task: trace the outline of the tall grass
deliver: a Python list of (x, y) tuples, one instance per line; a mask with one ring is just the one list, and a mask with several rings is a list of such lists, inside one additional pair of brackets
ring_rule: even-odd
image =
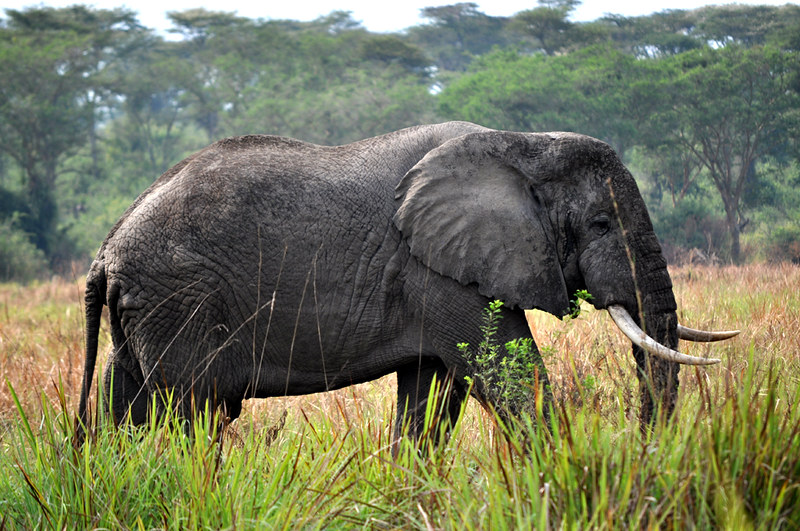
[[(79, 377), (64, 377), (81, 365), (80, 329), (72, 336), (76, 288), (53, 283), (24, 292), (13, 286), (0, 288), (0, 363), (8, 383), (1, 396), (3, 429), (0, 435), (0, 522), (8, 528), (102, 528), (167, 529), (226, 528), (301, 529), (362, 527), (373, 529), (661, 528), (794, 529), (800, 526), (800, 326), (798, 320), (800, 272), (795, 266), (757, 266), (706, 268), (686, 267), (672, 270), (682, 321), (691, 326), (714, 328), (740, 326), (746, 331), (724, 345), (681, 345), (690, 353), (723, 357), (718, 368), (681, 370), (681, 397), (675, 416), (644, 436), (637, 425), (637, 388), (629, 344), (602, 313), (589, 310), (570, 324), (536, 314), (529, 315), (556, 394), (551, 432), (530, 424), (512, 438), (504, 437), (489, 415), (471, 402), (447, 444), (417, 450), (406, 443), (392, 459), (391, 422), (395, 405), (392, 377), (328, 394), (248, 402), (243, 416), (220, 434), (213, 417), (199, 417), (189, 429), (173, 418), (138, 428), (113, 429), (100, 417), (94, 437), (77, 449), (71, 443), (73, 408), (78, 396)], [(23, 366), (23, 358), (31, 365), (22, 376), (8, 368)]]

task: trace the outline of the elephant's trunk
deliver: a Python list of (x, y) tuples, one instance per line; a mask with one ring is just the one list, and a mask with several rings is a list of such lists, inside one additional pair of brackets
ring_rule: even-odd
[(738, 330), (710, 332), (688, 328), (677, 324), (677, 308), (667, 267), (660, 250), (653, 245), (643, 245), (642, 242), (655, 242), (654, 236), (636, 242), (642, 258), (636, 262), (635, 284), (638, 290), (637, 304), (633, 305), (609, 304), (606, 308), (617, 325), (633, 343), (633, 354), (637, 363), (642, 404), (641, 419), (643, 427), (652, 424), (657, 406), (668, 417), (674, 409), (678, 390), (678, 373), (680, 364), (697, 365), (708, 365), (719, 363), (720, 359), (688, 356), (677, 351), (679, 339), (708, 342), (727, 339), (739, 334)]
[[(658, 344), (671, 351), (677, 351), (679, 338), (678, 336), (677, 307), (666, 263), (658, 248), (657, 252), (649, 252), (651, 247), (640, 254), (641, 259), (636, 262), (636, 279), (639, 291), (639, 314), (634, 315), (635, 322), (643, 324), (644, 332)], [(633, 354), (637, 364), (641, 402), (641, 421), (643, 427), (648, 426), (654, 421), (658, 407), (665, 416), (670, 416), (674, 410), (678, 394), (678, 374), (680, 366), (676, 361), (652, 355), (645, 349), (633, 342)]]

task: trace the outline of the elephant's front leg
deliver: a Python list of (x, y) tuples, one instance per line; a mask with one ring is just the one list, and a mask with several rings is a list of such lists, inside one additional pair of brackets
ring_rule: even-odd
[[(424, 357), (404, 366), (397, 371), (397, 385), (398, 389), (397, 416), (394, 428), (394, 453), (397, 453), (400, 439), (406, 434), (418, 442), (424, 438), (437, 442), (456, 422), (466, 395), (463, 383), (456, 381), (453, 375), (438, 358)], [(432, 415), (430, 424), (425, 426), (426, 410), (433, 408), (430, 413)], [(435, 397), (435, 403), (429, 404), (430, 396)], [(431, 390), (435, 382), (436, 386), (432, 395)]]

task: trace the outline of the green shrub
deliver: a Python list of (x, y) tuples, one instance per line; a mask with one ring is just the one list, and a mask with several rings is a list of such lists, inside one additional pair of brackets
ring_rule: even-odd
[[(481, 331), (484, 338), (473, 352), (468, 343), (459, 343), (457, 346), (473, 368), (475, 376), (481, 383), (487, 392), (491, 393), (496, 405), (508, 413), (514, 414), (524, 411), (533, 414), (531, 397), (536, 395), (539, 374), (544, 371), (544, 367), (531, 338), (520, 338), (506, 342), (502, 347), (494, 339), (501, 316), (502, 302), (497, 300), (490, 303), (485, 312)], [(468, 376), (467, 381), (471, 385), (475, 382)]]
[(26, 233), (17, 227), (17, 216), (0, 221), (0, 281), (27, 282), (43, 276), (47, 273), (48, 267), (44, 253), (31, 242)]
[(766, 241), (767, 259), (773, 262), (790, 261), (796, 264), (800, 264), (800, 227), (794, 226), (784, 226), (776, 229)]
[(729, 244), (727, 229), (724, 219), (716, 215), (713, 209), (705, 199), (690, 197), (680, 202), (677, 206), (653, 212), (653, 223), (656, 232), (662, 240), (669, 245), (681, 249), (698, 249), (711, 253), (723, 255)]

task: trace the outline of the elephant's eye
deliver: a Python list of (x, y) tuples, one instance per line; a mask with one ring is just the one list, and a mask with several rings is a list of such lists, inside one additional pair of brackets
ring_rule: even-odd
[(610, 229), (610, 219), (605, 215), (599, 215), (593, 219), (590, 223), (589, 228), (590, 231), (597, 236), (601, 236), (607, 233)]

